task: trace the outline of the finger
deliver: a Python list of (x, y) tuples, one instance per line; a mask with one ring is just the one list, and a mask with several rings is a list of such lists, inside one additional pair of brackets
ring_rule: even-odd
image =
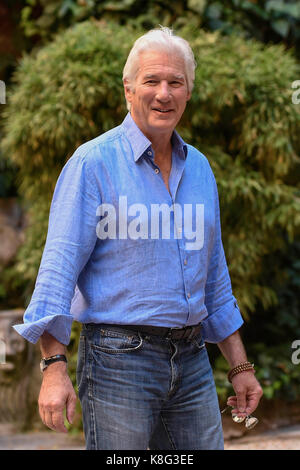
[(246, 410), (245, 410), (247, 414), (252, 414), (250, 413), (254, 412), (258, 405), (259, 401), (259, 397), (254, 396), (250, 396), (247, 402)]
[(50, 411), (46, 410), (45, 409), (44, 418), (44, 424), (49, 428), (53, 430), (55, 430), (55, 428), (52, 421), (52, 415)]
[(246, 417), (247, 415), (246, 409), (244, 412), (242, 412), (237, 408), (239, 407), (236, 407), (231, 410), (232, 415), (234, 415), (238, 417)]
[(245, 392), (239, 391), (241, 392), (237, 392), (237, 412), (244, 415), (245, 414), (246, 406), (246, 396)]
[(227, 405), (232, 407), (236, 407), (237, 401), (237, 397), (235, 396), (231, 396), (229, 397), (228, 397), (227, 401)]
[(76, 397), (70, 396), (69, 397), (66, 406), (66, 416), (69, 423), (72, 424), (75, 415), (76, 403)]
[(238, 414), (239, 412), (239, 410), (237, 404), (237, 396), (230, 396), (232, 397), (228, 397), (227, 401), (227, 405), (231, 407), (232, 408), (231, 413), (234, 414)]
[(41, 419), (44, 424), (46, 424), (45, 421), (45, 413), (43, 408), (40, 404), (39, 407), (39, 412)]
[(62, 432), (66, 433), (68, 432), (67, 429), (64, 424), (63, 410), (59, 411), (57, 411), (52, 413), (52, 421), (54, 428), (54, 430), (58, 432)]

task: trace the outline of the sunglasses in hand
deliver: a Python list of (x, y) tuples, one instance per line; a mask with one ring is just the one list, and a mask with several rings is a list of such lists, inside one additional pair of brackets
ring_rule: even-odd
[[(249, 415), (245, 417), (240, 417), (237, 415), (233, 413), (230, 414), (232, 414), (232, 418), (235, 423), (241, 423), (245, 421), (245, 426), (247, 430), (253, 429), (258, 423), (259, 421), (257, 418), (251, 415)], [(230, 406), (226, 406), (221, 412), (221, 414), (225, 413), (228, 409), (233, 408)]]

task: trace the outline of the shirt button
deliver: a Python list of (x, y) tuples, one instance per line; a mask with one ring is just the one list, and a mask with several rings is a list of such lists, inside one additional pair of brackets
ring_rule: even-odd
[(190, 298), (191, 296), (191, 294), (189, 293), (187, 293), (187, 297)]
[(156, 168), (155, 171), (156, 175), (157, 174), (161, 171), (160, 170)]
[(187, 259), (184, 260), (184, 265), (187, 265)]
[(149, 151), (146, 153), (150, 156), (152, 156), (152, 152), (150, 151)]

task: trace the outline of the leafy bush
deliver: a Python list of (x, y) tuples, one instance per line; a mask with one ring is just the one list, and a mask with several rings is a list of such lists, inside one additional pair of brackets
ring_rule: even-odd
[(163, 2), (156, 0), (114, 0), (108, 2), (100, 0), (27, 0), (23, 0), (25, 4), (22, 10), (22, 26), (27, 37), (38, 37), (42, 42), (52, 37), (53, 34), (74, 24), (90, 18), (112, 20), (120, 25), (138, 25), (143, 28), (150, 29), (159, 23), (177, 28), (192, 23), (195, 28), (203, 27), (210, 31), (218, 30), (225, 34), (238, 33), (248, 38), (254, 38), (265, 43), (275, 42), (273, 43), (283, 42), (288, 46), (298, 46), (300, 54), (300, 8), (298, 0), (241, 0), (228, 0), (224, 2), (216, 0), (176, 0), (176, 2)]
[(211, 30), (220, 30), (227, 34), (239, 31), (248, 36), (254, 38), (266, 43), (273, 41), (277, 43), (283, 40), (288, 46), (295, 45), (300, 45), (300, 36), (299, 32), (300, 24), (300, 6), (298, 0), (262, 0), (258, 2), (254, 0), (231, 0), (224, 2), (213, 0), (207, 0), (205, 10), (203, 13), (204, 25)]
[(187, 24), (191, 21), (194, 21), (196, 26), (200, 25), (203, 12), (207, 3), (210, 3), (205, 0), (177, 0), (174, 2), (162, 2), (159, 0), (113, 0), (108, 2), (100, 0), (28, 0), (22, 10), (22, 26), (27, 37), (39, 37), (40, 41), (45, 41), (53, 36), (53, 34), (66, 28), (74, 24), (91, 18), (112, 21), (121, 26), (128, 25), (149, 29), (155, 26), (159, 23), (170, 26), (176, 26), (179, 24)]

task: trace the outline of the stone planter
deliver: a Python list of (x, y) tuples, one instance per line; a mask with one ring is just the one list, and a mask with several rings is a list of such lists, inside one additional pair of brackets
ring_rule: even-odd
[(32, 428), (33, 424), (39, 420), (37, 400), (41, 383), (41, 376), (39, 366), (40, 356), (39, 347), (30, 343), (22, 338), (12, 327), (14, 324), (21, 323), (24, 311), (21, 309), (5, 310), (0, 311), (0, 418), (0, 424), (7, 423), (13, 424), (15, 428), (24, 430)]

